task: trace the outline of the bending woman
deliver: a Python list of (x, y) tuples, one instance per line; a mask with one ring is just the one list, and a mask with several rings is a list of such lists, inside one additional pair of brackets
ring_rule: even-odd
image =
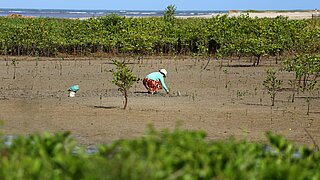
[(148, 93), (153, 94), (162, 89), (163, 88), (168, 94), (169, 92), (169, 90), (166, 85), (164, 79), (166, 76), (167, 75), (167, 71), (164, 69), (160, 69), (159, 72), (153, 72), (149, 74), (145, 77), (143, 81), (143, 85), (145, 86), (148, 91)]

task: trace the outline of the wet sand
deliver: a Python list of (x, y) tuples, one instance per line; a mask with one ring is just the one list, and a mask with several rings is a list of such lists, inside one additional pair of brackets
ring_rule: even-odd
[[(142, 136), (148, 124), (154, 124), (157, 129), (174, 128), (177, 122), (181, 123), (183, 128), (197, 130), (203, 130), (208, 134), (207, 138), (211, 140), (228, 138), (232, 136), (239, 139), (246, 139), (252, 141), (265, 141), (265, 132), (270, 131), (283, 135), (293, 142), (300, 144), (313, 145), (304, 129), (308, 130), (319, 145), (320, 141), (320, 102), (319, 91), (314, 93), (311, 101), (310, 114), (306, 114), (307, 110), (306, 93), (296, 94), (295, 103), (291, 102), (292, 92), (287, 82), (294, 77), (292, 73), (280, 72), (277, 76), (284, 81), (282, 91), (277, 94), (275, 106), (271, 107), (270, 97), (262, 84), (266, 76), (265, 69), (281, 67), (273, 61), (263, 59), (260, 67), (252, 67), (250, 62), (234, 60), (211, 61), (206, 71), (202, 69), (208, 61), (189, 57), (180, 59), (157, 57), (150, 57), (142, 60), (132, 59), (128, 61), (135, 74), (140, 78), (144, 78), (147, 74), (160, 68), (165, 68), (169, 71), (166, 82), (172, 93), (168, 95), (163, 91), (153, 95), (147, 94), (141, 82), (134, 85), (130, 91), (127, 111), (122, 109), (123, 99), (116, 86), (111, 83), (112, 77), (110, 70), (114, 68), (109, 58), (80, 58), (60, 60), (52, 58), (42, 58), (38, 61), (31, 58), (21, 58), (17, 60), (17, 67), (12, 66), (11, 61), (0, 60), (0, 120), (5, 123), (1, 131), (8, 135), (22, 134), (26, 135), (37, 132), (55, 132), (70, 131), (79, 143), (87, 145), (106, 143), (122, 138), (132, 138)], [(67, 88), (74, 84), (78, 84), (81, 88), (74, 98), (68, 97)]]

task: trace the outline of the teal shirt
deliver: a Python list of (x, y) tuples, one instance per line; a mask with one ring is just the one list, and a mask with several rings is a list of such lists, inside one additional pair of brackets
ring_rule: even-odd
[(164, 79), (163, 75), (159, 72), (154, 72), (147, 75), (148, 80), (149, 79), (157, 81), (161, 81), (160, 82), (162, 86), (165, 90), (166, 92), (170, 92), (169, 91), (164, 81)]

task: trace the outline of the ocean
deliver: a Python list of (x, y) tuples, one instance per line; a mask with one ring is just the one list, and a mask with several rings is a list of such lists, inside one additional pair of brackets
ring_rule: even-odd
[[(39, 17), (62, 18), (88, 18), (95, 17), (104, 16), (112, 14), (117, 14), (121, 16), (134, 17), (159, 16), (163, 16), (163, 11), (137, 10), (71, 10), (51, 9), (0, 9), (0, 16), (6, 16), (10, 14), (19, 14), (25, 16)], [(175, 15), (178, 16), (197, 16), (210, 15), (218, 13), (225, 13), (228, 11), (214, 11), (216, 10), (208, 11), (179, 11), (177, 10)]]

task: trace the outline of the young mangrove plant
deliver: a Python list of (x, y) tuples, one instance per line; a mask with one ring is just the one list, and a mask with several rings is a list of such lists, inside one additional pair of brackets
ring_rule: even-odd
[(228, 73), (229, 73), (227, 69), (224, 69), (223, 71), (225, 75), (225, 88), (228, 88), (228, 83), (229, 85), (230, 81), (228, 81)]
[(263, 81), (263, 85), (268, 91), (268, 93), (271, 97), (271, 102), (272, 102), (271, 106), (274, 106), (275, 96), (277, 92), (278, 91), (280, 90), (282, 82), (282, 80), (277, 79), (276, 75), (276, 71), (271, 69), (268, 69), (267, 72), (267, 76), (265, 80)]
[(316, 85), (317, 81), (313, 80), (312, 80), (307, 84), (306, 89), (308, 93), (308, 95), (306, 99), (307, 105), (307, 115), (309, 115), (310, 111), (310, 102), (311, 104), (310, 100), (311, 102), (312, 91), (316, 89)]
[(134, 83), (138, 81), (138, 78), (132, 73), (132, 69), (125, 64), (124, 62), (120, 62), (116, 60), (113, 60), (113, 63), (116, 67), (116, 71), (112, 70), (113, 76), (113, 78), (112, 83), (119, 87), (118, 89), (123, 95), (125, 100), (123, 109), (126, 109), (127, 105), (128, 95), (129, 88), (130, 89)]
[(11, 64), (13, 65), (13, 79), (16, 79), (16, 70), (18, 62), (17, 63), (16, 59), (13, 59)]

